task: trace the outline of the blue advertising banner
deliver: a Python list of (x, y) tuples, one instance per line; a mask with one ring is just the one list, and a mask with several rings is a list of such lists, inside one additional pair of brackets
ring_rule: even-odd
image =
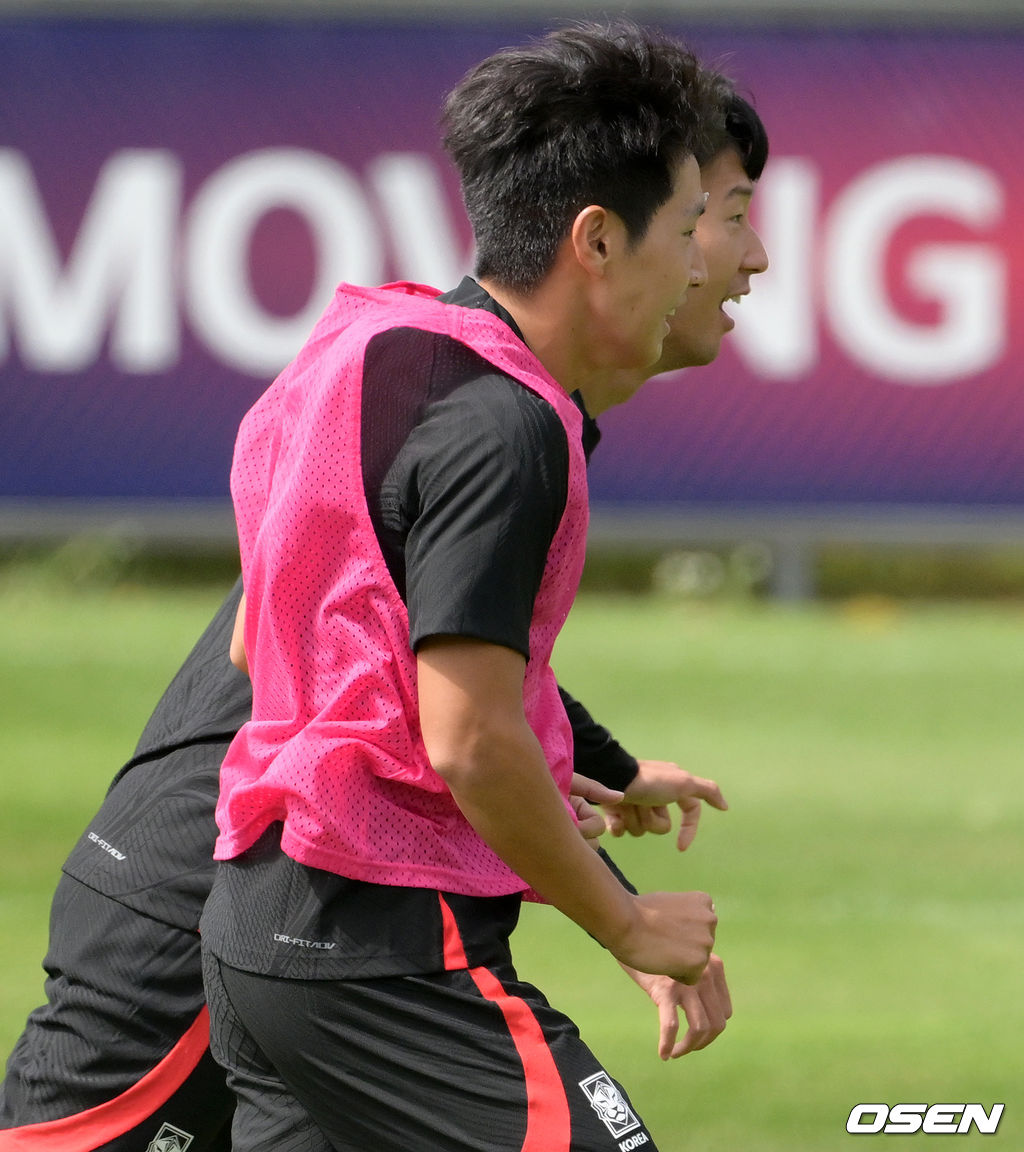
[[(438, 144), (437, 116), (444, 94), (472, 64), (496, 48), (542, 30), (526, 24), (457, 25), (215, 21), (124, 22), (13, 18), (0, 26), (0, 500), (184, 501), (225, 499), (234, 431), (243, 412), (301, 343), (336, 283), (412, 279), (448, 288), (472, 265), (471, 241), (452, 172)], [(812, 508), (818, 505), (1024, 507), (1024, 239), (1024, 178), (1012, 142), (1024, 136), (1024, 37), (980, 33), (752, 30), (673, 27), (751, 93), (772, 137), (772, 156), (753, 209), (773, 266), (757, 279), (716, 364), (650, 382), (632, 403), (607, 415), (591, 478), (595, 505)]]

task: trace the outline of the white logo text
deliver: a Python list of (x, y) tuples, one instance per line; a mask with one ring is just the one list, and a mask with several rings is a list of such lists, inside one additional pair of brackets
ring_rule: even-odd
[(299, 947), (313, 949), (330, 950), (336, 947), (335, 942), (317, 941), (291, 937), (285, 934), (278, 933), (274, 933), (273, 941), (293, 945)]
[(849, 1134), (868, 1134), (882, 1132), (886, 1134), (913, 1134), (920, 1131), (930, 1134), (967, 1134), (974, 1125), (980, 1133), (993, 1134), (997, 1131), (1005, 1104), (995, 1103), (987, 1112), (982, 1104), (946, 1103), (927, 1104), (901, 1103), (890, 1107), (884, 1103), (874, 1104), (857, 1104), (851, 1111), (845, 1128)]
[(126, 857), (126, 855), (117, 850), (104, 840), (99, 837), (93, 832), (89, 832), (87, 838), (117, 860), (122, 862)]

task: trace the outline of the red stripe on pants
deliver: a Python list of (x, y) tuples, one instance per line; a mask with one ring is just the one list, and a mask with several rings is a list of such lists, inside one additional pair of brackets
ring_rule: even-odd
[[(568, 1152), (571, 1141), (571, 1125), (569, 1107), (560, 1075), (540, 1025), (528, 1004), (521, 998), (509, 995), (495, 975), (485, 967), (468, 968), (469, 974), (484, 999), (496, 1004), (502, 1013), (523, 1066), (527, 1099), (527, 1126), (521, 1152)], [(439, 894), (444, 932), (444, 957), (447, 970), (467, 969), (467, 959), (454, 914)]]
[(71, 1116), (0, 1131), (0, 1152), (89, 1152), (131, 1130), (150, 1117), (171, 1098), (192, 1073), (209, 1046), (209, 1015), (205, 1005), (191, 1026), (167, 1055), (132, 1087), (110, 1101)]

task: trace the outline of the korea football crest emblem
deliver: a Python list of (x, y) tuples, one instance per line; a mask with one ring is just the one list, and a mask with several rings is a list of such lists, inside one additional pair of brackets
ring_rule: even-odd
[(580, 1082), (580, 1087), (589, 1099), (591, 1106), (607, 1128), (613, 1138), (618, 1139), (640, 1127), (640, 1122), (606, 1072), (600, 1072)]
[(164, 1123), (148, 1146), (146, 1152), (185, 1152), (193, 1142), (194, 1136), (168, 1123)]

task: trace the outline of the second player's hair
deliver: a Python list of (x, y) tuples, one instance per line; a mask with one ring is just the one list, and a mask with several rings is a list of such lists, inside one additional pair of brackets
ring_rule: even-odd
[(708, 161), (727, 148), (732, 148), (737, 152), (746, 175), (753, 181), (759, 180), (767, 162), (769, 151), (769, 143), (767, 131), (758, 113), (750, 102), (735, 92), (730, 92), (726, 98), (724, 123), (720, 129), (711, 133), (712, 153), (707, 157)]

